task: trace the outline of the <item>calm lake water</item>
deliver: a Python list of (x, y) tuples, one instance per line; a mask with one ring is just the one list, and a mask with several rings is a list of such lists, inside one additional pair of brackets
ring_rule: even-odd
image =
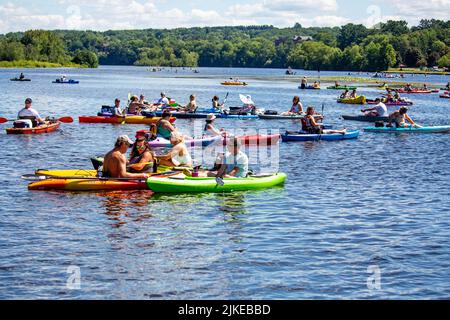
[[(363, 133), (355, 141), (304, 143), (281, 143), (269, 151), (281, 158), (271, 166), (289, 174), (286, 186), (267, 190), (226, 194), (179, 195), (153, 195), (149, 192), (88, 193), (31, 192), (20, 176), (40, 168), (90, 168), (90, 156), (107, 153), (120, 133), (132, 136), (142, 125), (115, 126), (99, 124), (83, 125), (76, 120), (73, 124), (63, 124), (60, 130), (51, 134), (31, 136), (7, 136), (4, 129), (9, 125), (1, 125), (0, 190), (0, 299), (281, 299), (450, 299), (450, 248), (447, 244), (450, 234), (450, 135), (387, 135)], [(305, 105), (315, 105), (320, 111), (323, 103), (326, 122), (336, 127), (363, 128), (363, 123), (341, 121), (340, 114), (357, 114), (360, 107), (335, 103), (338, 90), (301, 91), (297, 89), (299, 76), (305, 74), (315, 76), (317, 72), (298, 72), (297, 77), (274, 81), (270, 79), (283, 76), (284, 70), (262, 69), (200, 69), (199, 75), (186, 70), (151, 73), (146, 68), (128, 67), (102, 67), (95, 70), (25, 70), (26, 75), (33, 79), (30, 83), (9, 82), (21, 70), (0, 70), (1, 117), (14, 118), (27, 96), (33, 98), (35, 107), (44, 115), (64, 116), (95, 115), (102, 104), (112, 104), (116, 96), (126, 101), (129, 92), (146, 95), (149, 100), (156, 99), (162, 90), (181, 103), (187, 103), (189, 94), (196, 93), (201, 106), (209, 106), (213, 94), (222, 97), (229, 91), (228, 105), (239, 105), (239, 93), (250, 94), (258, 105), (267, 109), (288, 110), (293, 95), (299, 94)], [(450, 124), (449, 101), (434, 95), (410, 95), (415, 103), (409, 114), (419, 123), (434, 125)], [(227, 129), (283, 131), (298, 128), (299, 124), (293, 121), (231, 120), (217, 120), (218, 125)], [(221, 80), (236, 76), (251, 83), (245, 88), (220, 86)], [(63, 73), (80, 81), (80, 85), (54, 85), (50, 82)], [(416, 76), (410, 80), (441, 84), (450, 81), (450, 77)], [(80, 289), (70, 289), (67, 284), (73, 270), (78, 268), (81, 276)], [(195, 125), (192, 121), (179, 119), (175, 123), (183, 132), (190, 132)], [(361, 93), (373, 99), (381, 93), (374, 88), (362, 88)], [(375, 274), (367, 271), (374, 270), (380, 285), (367, 286)], [(320, 72), (322, 76), (343, 75), (347, 73)]]

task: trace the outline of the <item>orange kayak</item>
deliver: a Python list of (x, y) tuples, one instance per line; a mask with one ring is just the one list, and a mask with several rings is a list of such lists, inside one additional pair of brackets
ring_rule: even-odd
[(46, 124), (31, 128), (7, 128), (6, 130), (7, 134), (36, 134), (49, 133), (55, 131), (59, 128), (61, 123), (58, 120), (58, 122)]
[(100, 179), (86, 179), (81, 178), (77, 179), (47, 179), (35, 182), (28, 185), (28, 190), (55, 190), (78, 191), (101, 191), (124, 190), (148, 190), (145, 180), (126, 180)]

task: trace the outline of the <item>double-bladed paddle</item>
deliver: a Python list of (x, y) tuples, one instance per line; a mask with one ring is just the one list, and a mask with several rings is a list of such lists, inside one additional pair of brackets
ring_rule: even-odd
[[(73, 118), (69, 116), (64, 116), (66, 117), (62, 117), (58, 119), (56, 120), (63, 123), (73, 123)], [(9, 119), (1, 117), (0, 118), (0, 124), (12, 121), (15, 121), (19, 119)]]

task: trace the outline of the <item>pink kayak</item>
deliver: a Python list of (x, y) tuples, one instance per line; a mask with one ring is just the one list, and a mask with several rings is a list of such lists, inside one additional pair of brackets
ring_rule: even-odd
[[(399, 101), (397, 102), (385, 102), (383, 103), (387, 106), (409, 106), (414, 104), (412, 102), (404, 101)], [(376, 102), (372, 100), (368, 100), (367, 102), (369, 105), (373, 105), (377, 104)]]

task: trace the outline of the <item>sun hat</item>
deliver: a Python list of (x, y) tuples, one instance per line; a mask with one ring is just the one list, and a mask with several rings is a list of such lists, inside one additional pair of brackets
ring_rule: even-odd
[(211, 121), (217, 118), (216, 117), (213, 113), (211, 113), (207, 115), (207, 121)]

